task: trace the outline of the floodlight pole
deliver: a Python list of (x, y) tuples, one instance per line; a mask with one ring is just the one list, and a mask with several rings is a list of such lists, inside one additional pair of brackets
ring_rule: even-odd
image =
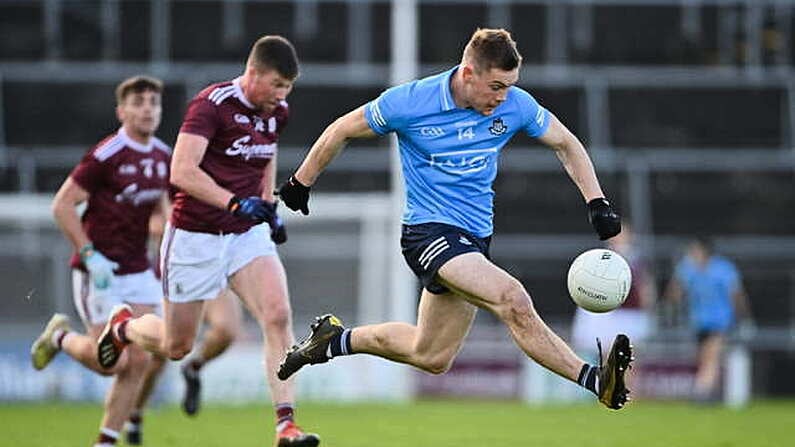
[[(415, 79), (418, 74), (418, 10), (416, 0), (393, 0), (391, 18), (391, 50), (390, 85), (395, 85)], [(414, 323), (416, 319), (416, 280), (404, 262), (399, 248), (400, 224), (391, 225), (390, 276), (388, 293), (390, 297), (388, 311), (390, 320)], [(404, 189), (397, 138), (393, 133), (391, 137), (390, 150), (391, 193), (392, 213), (395, 217), (395, 222), (399, 222), (403, 211)], [(399, 393), (407, 398), (413, 397), (415, 391), (412, 372), (407, 366), (400, 370), (401, 377), (397, 382), (400, 388)]]
[[(393, 0), (391, 19), (391, 46), (390, 85), (395, 85), (415, 79), (418, 74), (418, 32), (417, 28), (418, 14), (416, 0)], [(390, 287), (391, 301), (389, 308), (390, 318), (413, 323), (416, 318), (416, 304), (415, 279), (405, 264), (399, 249), (392, 250)], [(403, 210), (404, 188), (397, 137), (392, 133), (390, 147), (391, 196), (394, 216), (399, 220)], [(400, 225), (393, 225), (395, 235), (394, 242), (399, 241)]]

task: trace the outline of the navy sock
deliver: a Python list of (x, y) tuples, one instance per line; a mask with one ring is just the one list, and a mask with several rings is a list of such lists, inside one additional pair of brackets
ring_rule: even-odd
[(584, 364), (580, 372), (577, 382), (579, 385), (589, 390), (598, 396), (598, 373), (599, 369), (598, 366), (586, 364)]
[(329, 358), (345, 355), (353, 354), (351, 343), (351, 329), (345, 329), (341, 334), (332, 338), (329, 343), (329, 348), (327, 354)]

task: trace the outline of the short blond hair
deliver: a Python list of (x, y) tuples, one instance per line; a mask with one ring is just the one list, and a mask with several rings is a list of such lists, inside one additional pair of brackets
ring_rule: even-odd
[(473, 64), (478, 71), (486, 71), (496, 68), (507, 71), (515, 69), (521, 64), (522, 58), (517, 48), (516, 42), (512, 38), (509, 32), (502, 28), (498, 29), (479, 28), (472, 35), (464, 50), (462, 58), (463, 62)]
[(163, 89), (163, 82), (156, 78), (144, 75), (138, 75), (126, 79), (119, 83), (115, 91), (116, 98), (118, 106), (122, 104), (128, 95), (135, 93), (139, 93), (147, 91), (152, 91), (162, 95)]

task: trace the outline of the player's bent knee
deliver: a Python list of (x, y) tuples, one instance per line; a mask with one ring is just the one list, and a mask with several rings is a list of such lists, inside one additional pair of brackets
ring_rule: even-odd
[(190, 353), (193, 347), (191, 341), (186, 340), (184, 341), (180, 340), (176, 340), (168, 344), (167, 349), (167, 354), (169, 359), (175, 361), (182, 359)]
[(216, 329), (217, 331), (217, 335), (220, 341), (227, 346), (232, 344), (237, 337), (238, 333), (237, 329), (232, 327), (220, 327)]
[(290, 310), (288, 306), (278, 306), (267, 310), (261, 317), (261, 323), (267, 328), (287, 328), (290, 324)]
[(191, 350), (171, 349), (168, 352), (168, 356), (170, 360), (174, 361), (178, 361), (183, 359), (186, 355), (187, 356), (190, 351)]
[(529, 302), (530, 298), (528, 293), (522, 284), (517, 280), (513, 280), (506, 284), (501, 289), (497, 301), (498, 306), (503, 307), (510, 307), (522, 302)]
[(525, 321), (531, 318), (535, 315), (535, 310), (533, 306), (531, 298), (524, 287), (517, 281), (504, 290), (500, 298), (497, 310), (498, 317), (507, 323)]
[(421, 369), (431, 374), (440, 375), (445, 373), (450, 370), (453, 362), (452, 359), (447, 358), (443, 357), (435, 357), (437, 358), (432, 358), (425, 362), (421, 365)]
[(424, 371), (436, 375), (445, 374), (452, 366), (455, 356), (442, 352), (443, 353), (425, 354), (417, 356), (415, 365)]
[(451, 366), (452, 366), (452, 362), (448, 363), (446, 362), (442, 362), (438, 363), (432, 363), (427, 371), (432, 374), (436, 375), (440, 375), (445, 373), (450, 370)]

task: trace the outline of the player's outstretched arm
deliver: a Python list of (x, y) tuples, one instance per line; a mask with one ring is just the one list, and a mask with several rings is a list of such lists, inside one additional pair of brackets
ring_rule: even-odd
[(294, 175), (283, 184), (279, 190), (281, 199), (286, 206), (295, 211), (301, 210), (304, 215), (309, 214), (308, 205), (309, 188), (313, 185), (320, 174), (341, 151), (349, 140), (353, 139), (373, 137), (378, 136), (370, 127), (365, 117), (363, 105), (339, 118), (326, 128), (313, 145), (308, 154)]
[(550, 114), (550, 122), (548, 130), (539, 138), (542, 143), (554, 150), (569, 176), (574, 182), (587, 202), (604, 196), (595, 173), (591, 160), (584, 147), (577, 137), (554, 116)]
[(307, 186), (311, 186), (326, 167), (341, 151), (347, 142), (352, 139), (372, 137), (378, 136), (370, 127), (364, 115), (364, 105), (339, 118), (327, 127), (315, 143), (294, 176), (296, 180)]
[(550, 122), (549, 127), (540, 140), (555, 151), (569, 176), (578, 187), (587, 204), (589, 220), (602, 241), (617, 235), (621, 231), (620, 218), (613, 210), (611, 205), (605, 198), (595, 173), (594, 167), (588, 154), (579, 139), (560, 122), (555, 116), (550, 114)]

